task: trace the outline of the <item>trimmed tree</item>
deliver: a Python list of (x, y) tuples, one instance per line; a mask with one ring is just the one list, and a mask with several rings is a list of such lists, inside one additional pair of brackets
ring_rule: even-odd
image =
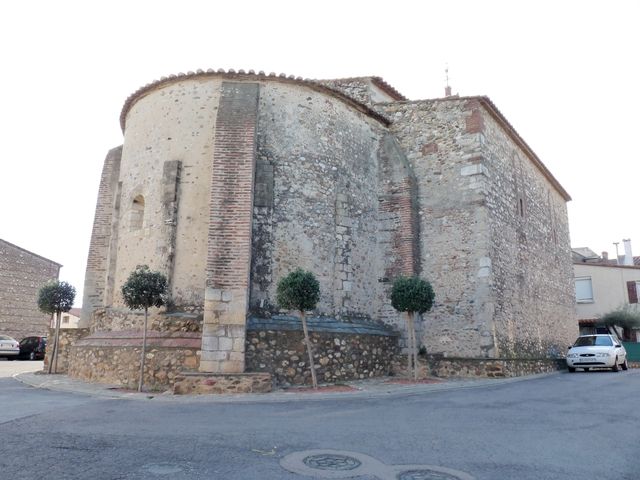
[(607, 313), (600, 317), (599, 322), (606, 326), (616, 327), (616, 326), (621, 328), (627, 332), (633, 329), (640, 328), (640, 311), (628, 308), (621, 308)]
[(316, 373), (314, 364), (312, 347), (308, 332), (305, 311), (314, 309), (319, 301), (320, 295), (319, 283), (312, 273), (299, 268), (278, 281), (276, 299), (279, 306), (284, 309), (297, 311), (300, 317), (302, 323), (305, 343), (308, 354), (313, 385), (314, 389), (318, 388)]
[(148, 309), (151, 307), (159, 307), (165, 304), (165, 296), (167, 288), (167, 279), (162, 273), (155, 271), (151, 271), (147, 265), (139, 265), (130, 275), (127, 280), (123, 285), (121, 289), (125, 304), (132, 310), (144, 309), (144, 323), (142, 339), (142, 347), (140, 363), (140, 372), (138, 386), (138, 392), (142, 391), (145, 361), (147, 337)]
[(394, 282), (391, 294), (391, 302), (393, 307), (398, 311), (407, 313), (408, 337), (409, 344), (408, 361), (408, 374), (413, 373), (413, 377), (417, 380), (417, 350), (415, 328), (415, 322), (421, 314), (431, 309), (435, 296), (434, 292), (430, 283), (418, 277), (399, 277)]
[(55, 335), (52, 355), (49, 360), (48, 373), (51, 374), (53, 369), (53, 373), (57, 373), (57, 366), (60, 325), (62, 312), (67, 312), (72, 308), (76, 293), (75, 288), (68, 283), (63, 281), (54, 280), (49, 282), (40, 289), (37, 302), (39, 310), (44, 313), (51, 314), (56, 316)]

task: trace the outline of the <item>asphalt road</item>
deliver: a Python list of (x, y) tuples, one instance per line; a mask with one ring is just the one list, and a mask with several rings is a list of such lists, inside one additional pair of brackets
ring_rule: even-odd
[[(305, 474), (317, 472), (316, 478), (346, 478), (357, 474), (359, 479), (449, 480), (474, 478), (478, 480), (561, 480), (638, 480), (640, 476), (640, 370), (621, 372), (565, 373), (500, 385), (388, 398), (307, 400), (273, 403), (223, 404), (188, 398), (135, 400), (111, 399), (34, 389), (9, 378), (0, 378), (0, 479), (177, 479), (303, 479)], [(332, 452), (320, 457), (321, 452), (295, 453), (310, 450), (348, 451), (353, 453)], [(309, 466), (295, 459), (296, 455), (309, 461)]]

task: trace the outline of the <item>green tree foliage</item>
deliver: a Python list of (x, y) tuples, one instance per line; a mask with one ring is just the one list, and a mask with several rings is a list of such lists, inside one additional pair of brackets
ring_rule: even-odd
[(604, 314), (600, 319), (600, 323), (609, 326), (616, 326), (624, 328), (640, 328), (640, 313), (638, 310), (626, 308), (621, 308)]
[(319, 283), (312, 273), (298, 268), (279, 281), (277, 287), (277, 292), (276, 299), (279, 306), (285, 309), (304, 311), (315, 309), (320, 297)]
[(50, 314), (58, 314), (62, 312), (67, 312), (72, 308), (76, 293), (75, 288), (67, 282), (54, 280), (49, 282), (40, 289), (38, 297), (38, 307), (42, 312)]
[(167, 278), (160, 272), (151, 271), (147, 265), (139, 265), (130, 275), (127, 280), (123, 285), (121, 289), (125, 303), (131, 310), (147, 309), (151, 307), (159, 307), (165, 304), (165, 295), (167, 287)]
[(48, 369), (48, 373), (52, 373), (57, 373), (57, 365), (60, 325), (62, 312), (68, 312), (72, 307), (75, 299), (76, 291), (74, 287), (68, 283), (63, 281), (54, 280), (49, 282), (40, 289), (37, 302), (39, 308), (42, 312), (56, 315), (55, 337), (53, 344), (53, 353), (49, 360)]
[(391, 302), (393, 307), (398, 311), (407, 313), (408, 339), (408, 371), (417, 381), (417, 359), (418, 353), (415, 329), (415, 323), (419, 315), (431, 309), (435, 296), (434, 292), (430, 283), (418, 277), (399, 277), (394, 282), (391, 294)]
[(433, 289), (430, 283), (417, 277), (400, 277), (395, 280), (392, 289), (391, 298), (392, 306), (397, 310), (401, 312), (417, 313), (421, 314), (431, 309), (435, 296)]
[(147, 265), (138, 265), (122, 286), (121, 291), (126, 305), (133, 310), (144, 309), (144, 323), (140, 364), (140, 371), (138, 387), (138, 391), (142, 391), (143, 383), (146, 346), (148, 315), (148, 308), (153, 307), (159, 307), (164, 305), (167, 286), (167, 279), (162, 273), (150, 270)]
[(281, 308), (289, 310), (297, 310), (300, 316), (303, 328), (305, 343), (308, 354), (313, 386), (316, 390), (318, 388), (311, 342), (309, 336), (306, 319), (305, 311), (314, 309), (319, 301), (320, 295), (319, 283), (312, 273), (299, 268), (284, 277), (278, 282), (276, 296), (276, 300)]

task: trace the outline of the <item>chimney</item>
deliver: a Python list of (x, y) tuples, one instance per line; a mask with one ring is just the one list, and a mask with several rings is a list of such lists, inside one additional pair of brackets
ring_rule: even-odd
[(623, 265), (629, 265), (633, 266), (634, 265), (632, 252), (631, 247), (631, 240), (629, 239), (623, 239), (624, 249), (625, 254), (624, 255), (624, 260)]
[(608, 262), (608, 252), (604, 251), (603, 251), (601, 255), (603, 260), (606, 262), (607, 260)]

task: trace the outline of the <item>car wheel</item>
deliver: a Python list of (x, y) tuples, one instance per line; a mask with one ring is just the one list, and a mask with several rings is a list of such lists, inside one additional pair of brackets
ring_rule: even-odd
[(624, 363), (622, 365), (622, 369), (626, 371), (629, 367), (628, 368), (628, 363), (626, 359), (625, 359)]
[(618, 357), (616, 357), (614, 365), (612, 368), (613, 373), (614, 372), (618, 372), (619, 370)]
[(574, 367), (568, 367), (569, 374), (570, 373), (574, 373), (576, 370), (576, 368)]
[(33, 350), (29, 355), (29, 359), (32, 361), (36, 360), (36, 354)]

